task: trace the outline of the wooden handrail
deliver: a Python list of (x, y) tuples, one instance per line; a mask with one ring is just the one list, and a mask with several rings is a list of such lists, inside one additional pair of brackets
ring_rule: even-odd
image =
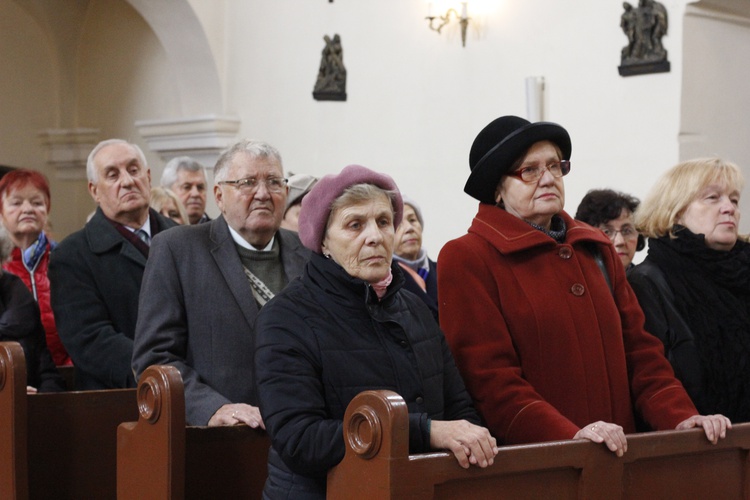
[(695, 498), (750, 499), (750, 466), (748, 460), (750, 445), (750, 424), (738, 424), (716, 446), (707, 441), (702, 429), (634, 434), (628, 436), (628, 452), (620, 459), (603, 446), (586, 441), (562, 441), (519, 446), (502, 446), (493, 465), (485, 469), (460, 467), (453, 456), (446, 453), (410, 455), (403, 450), (408, 437), (408, 418), (405, 405), (397, 394), (387, 391), (368, 391), (357, 396), (349, 405), (344, 421), (346, 452), (344, 460), (329, 473), (327, 499), (331, 500), (357, 498), (379, 499), (490, 498), (571, 498), (590, 499), (647, 498), (652, 499)]

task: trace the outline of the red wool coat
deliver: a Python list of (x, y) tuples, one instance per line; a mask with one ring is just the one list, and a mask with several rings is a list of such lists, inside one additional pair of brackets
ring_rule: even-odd
[[(447, 243), (439, 255), (440, 322), (466, 384), (491, 432), (505, 445), (572, 438), (581, 427), (599, 420), (620, 424), (628, 434), (635, 431), (634, 407), (654, 429), (667, 430), (698, 413), (664, 356), (661, 342), (643, 329), (644, 317), (612, 245), (602, 232), (560, 213), (567, 225), (566, 243), (560, 244), (518, 218), (495, 206), (481, 204), (467, 235)], [(593, 248), (599, 249), (612, 283), (611, 290), (594, 257)]]

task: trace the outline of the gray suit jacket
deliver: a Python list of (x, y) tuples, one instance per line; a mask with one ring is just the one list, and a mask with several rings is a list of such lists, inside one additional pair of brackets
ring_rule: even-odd
[[(231, 403), (245, 403), (257, 406), (253, 367), (254, 347), (254, 322), (259, 311), (225, 219), (221, 217), (204, 224), (177, 227), (153, 239), (141, 289), (138, 319), (134, 340), (133, 369), (137, 378), (149, 366), (155, 364), (171, 364), (180, 370), (185, 386), (186, 419), (189, 425), (206, 425), (211, 417), (221, 406)], [(280, 229), (275, 236), (279, 239), (283, 268), (289, 281), (300, 275), (309, 257), (309, 250), (303, 247), (296, 233)]]

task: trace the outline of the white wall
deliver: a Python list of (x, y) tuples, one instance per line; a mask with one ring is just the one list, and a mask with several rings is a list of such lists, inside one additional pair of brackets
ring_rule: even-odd
[(0, 66), (4, 75), (0, 81), (0, 163), (11, 166), (25, 166), (44, 167), (44, 157), (37, 140), (37, 131), (49, 127), (56, 122), (59, 97), (57, 89), (59, 84), (55, 60), (44, 30), (28, 13), (11, 0), (0, 0)]
[[(477, 204), (462, 191), (468, 172), (468, 152), (474, 137), (491, 119), (504, 114), (525, 115), (525, 77), (540, 75), (546, 77), (546, 119), (564, 124), (573, 138), (573, 172), (566, 178), (567, 210), (572, 213), (588, 189), (610, 186), (643, 197), (658, 175), (687, 154), (685, 133), (697, 130), (711, 147), (691, 147), (690, 155), (711, 154), (726, 137), (725, 150), (740, 163), (750, 165), (750, 152), (745, 151), (745, 105), (735, 106), (747, 76), (731, 55), (746, 56), (750, 42), (744, 25), (732, 30), (688, 25), (693, 38), (685, 41), (690, 51), (684, 82), (691, 93), (694, 75), (701, 75), (704, 62), (723, 65), (709, 66), (714, 102), (703, 114), (693, 115), (696, 99), (683, 97), (683, 20), (687, 0), (663, 0), (670, 17), (669, 34), (663, 39), (673, 69), (668, 73), (622, 78), (617, 72), (620, 50), (627, 41), (620, 27), (621, 1), (583, 0), (469, 0), (471, 22), (466, 48), (461, 47), (457, 24), (448, 25), (440, 35), (427, 29), (425, 0), (317, 0), (169, 0), (171, 8), (180, 5), (192, 9), (204, 33), (158, 22), (145, 0), (81, 0), (76, 4), (84, 16), (56, 16), (66, 5), (42, 0), (0, 0), (1, 43), (0, 58), (12, 79), (1, 82), (0, 105), (4, 118), (0, 162), (45, 169), (44, 154), (35, 137), (39, 130), (54, 126), (99, 127), (103, 137), (118, 136), (134, 139), (147, 149), (134, 124), (136, 120), (180, 118), (185, 111), (215, 106), (214, 114), (239, 116), (242, 124), (239, 136), (265, 139), (280, 148), (288, 170), (323, 175), (355, 162), (392, 174), (403, 190), (421, 203), (426, 220), (425, 244), (434, 258), (445, 242), (466, 232)], [(341, 34), (348, 77), (348, 102), (317, 102), (311, 96), (326, 35)], [(200, 94), (174, 82), (185, 76), (175, 58), (182, 38), (186, 47), (206, 45), (214, 59), (205, 68), (218, 74), (223, 97), (202, 100)], [(53, 199), (60, 197), (52, 216), (66, 215), (63, 235), (81, 224), (79, 214), (91, 206), (80, 181), (53, 182)], [(69, 33), (79, 33), (76, 57), (56, 56), (55, 39), (19, 5), (51, 10), (49, 20), (82, 24)], [(75, 93), (59, 83), (61, 74), (68, 75), (71, 62), (78, 65)], [(163, 162), (155, 153), (148, 153), (155, 181), (160, 176)], [(75, 118), (60, 120), (60, 110), (75, 109)], [(165, 30), (171, 30), (170, 46), (164, 49)]]
[[(750, 60), (750, 17), (724, 14), (712, 10), (691, 8), (685, 18), (685, 51), (691, 55), (686, 59), (684, 69), (682, 130), (680, 158), (685, 159), (697, 157), (718, 156), (737, 163), (743, 169), (746, 180), (750, 183), (750, 141), (748, 137), (750, 125), (750, 95), (747, 84), (750, 79), (750, 67), (746, 62)], [(750, 232), (750, 197), (747, 187), (740, 204), (744, 215), (740, 228), (743, 233)]]
[[(673, 22), (664, 41), (672, 64), (672, 73), (622, 78), (617, 72), (620, 50), (627, 41), (619, 26), (622, 3), (594, 0), (469, 1), (470, 15), (480, 22), (470, 26), (466, 48), (461, 47), (457, 25), (447, 26), (441, 36), (427, 29), (425, 1), (381, 0), (301, 2), (297, 0), (259, 0), (251, 2), (227, 1), (227, 110), (243, 117), (241, 135), (268, 140), (281, 150), (287, 169), (321, 175), (355, 162), (393, 175), (403, 191), (421, 202), (426, 221), (425, 244), (434, 257), (445, 242), (464, 233), (476, 210), (476, 203), (462, 191), (468, 172), (468, 152), (475, 136), (491, 119), (504, 114), (525, 115), (525, 77), (543, 74), (547, 83), (547, 119), (565, 125), (573, 139), (573, 172), (566, 180), (568, 211), (573, 212), (587, 189), (609, 186), (642, 196), (659, 171), (677, 162), (680, 100), (681, 19), (685, 1), (665, 1)], [(348, 75), (348, 102), (316, 102), (311, 97), (323, 46), (322, 35), (340, 33)]]

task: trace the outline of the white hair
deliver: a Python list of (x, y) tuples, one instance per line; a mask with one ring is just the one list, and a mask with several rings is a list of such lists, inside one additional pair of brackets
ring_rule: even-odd
[(166, 188), (171, 188), (177, 181), (179, 171), (201, 172), (205, 179), (206, 175), (204, 166), (196, 160), (188, 156), (180, 156), (172, 159), (165, 165), (160, 182), (161, 187)]
[(98, 181), (98, 175), (94, 163), (94, 159), (101, 149), (110, 145), (117, 144), (126, 144), (133, 148), (138, 158), (144, 169), (148, 168), (145, 157), (140, 147), (137, 145), (121, 139), (110, 139), (99, 142), (88, 155), (86, 168), (88, 181), (96, 185)]
[(257, 158), (270, 159), (278, 163), (283, 174), (283, 167), (280, 154), (277, 149), (265, 142), (245, 139), (238, 142), (223, 151), (220, 155), (214, 168), (214, 182), (217, 183), (226, 179), (226, 166), (229, 165), (236, 155), (241, 152), (247, 154), (253, 159)]

